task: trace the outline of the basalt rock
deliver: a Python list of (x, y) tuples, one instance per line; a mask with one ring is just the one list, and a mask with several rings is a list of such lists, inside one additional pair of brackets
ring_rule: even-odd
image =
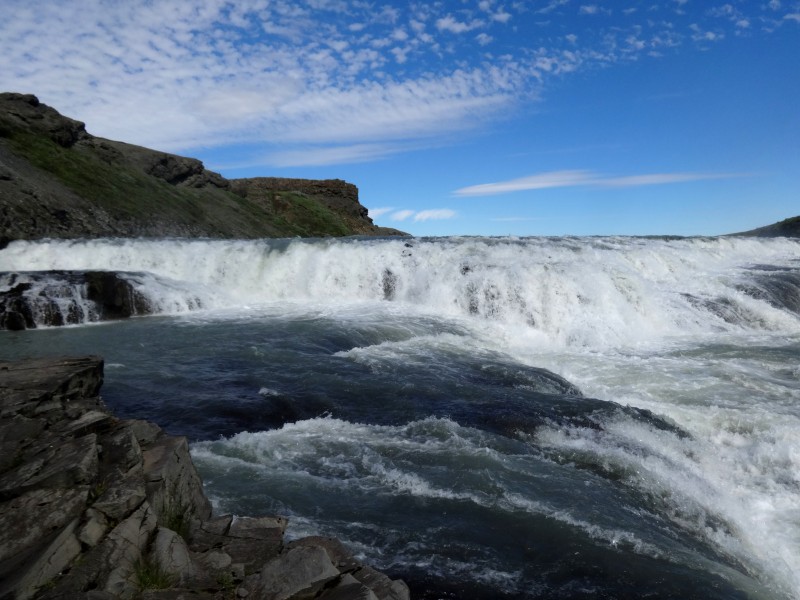
[(118, 319), (151, 313), (151, 306), (148, 300), (137, 288), (136, 283), (142, 274), (98, 271), (47, 271), (40, 272), (0, 273), (0, 329), (13, 330), (29, 329), (41, 326), (57, 326)]
[(339, 542), (328, 538), (306, 538), (285, 544), (286, 518), (213, 516), (184, 438), (169, 436), (153, 424), (138, 420), (123, 421), (110, 414), (98, 396), (103, 374), (101, 357), (0, 363), (0, 555), (0, 599), (76, 600), (212, 598), (268, 598), (285, 600), (318, 599), (408, 600), (408, 587), (356, 561)]
[(755, 237), (800, 237), (800, 216), (788, 218), (776, 223), (748, 231), (734, 234), (733, 235)]
[(89, 137), (84, 123), (61, 115), (54, 109), (40, 102), (36, 96), (28, 94), (7, 93), (1, 95), (6, 117), (3, 126), (7, 129), (15, 128), (45, 133), (52, 141), (65, 148), (69, 148), (75, 145), (78, 141)]

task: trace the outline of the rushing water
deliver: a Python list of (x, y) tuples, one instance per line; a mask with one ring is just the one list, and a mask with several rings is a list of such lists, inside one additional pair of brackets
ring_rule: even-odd
[[(49, 354), (101, 353), (106, 359), (105, 399), (119, 414), (148, 418), (191, 438), (193, 454), (218, 512), (289, 515), (289, 535), (324, 534), (338, 537), (363, 559), (410, 583), (415, 598), (800, 598), (800, 242), (784, 239), (525, 238), (521, 239), (454, 238), (399, 240), (146, 241), (142, 240), (16, 242), (0, 252), (0, 272), (106, 269), (124, 272), (159, 315), (106, 324), (0, 333), (0, 357), (13, 358)], [(85, 302), (78, 288), (73, 302)]]

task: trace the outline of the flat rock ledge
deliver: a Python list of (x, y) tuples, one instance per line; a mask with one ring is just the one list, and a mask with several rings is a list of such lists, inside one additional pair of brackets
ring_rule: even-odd
[(186, 438), (166, 435), (157, 425), (141, 420), (120, 420), (109, 413), (98, 394), (103, 380), (103, 358), (89, 357), (0, 362), (0, 600), (111, 599), (173, 600), (184, 599), (349, 600), (408, 600), (408, 586), (356, 561), (338, 540), (311, 536), (287, 543), (283, 538), (287, 520), (275, 516), (252, 517), (214, 516), (190, 456)]

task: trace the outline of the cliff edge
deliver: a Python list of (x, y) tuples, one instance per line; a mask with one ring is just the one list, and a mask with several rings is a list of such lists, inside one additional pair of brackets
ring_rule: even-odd
[(0, 93), (0, 249), (15, 239), (110, 237), (208, 237), (212, 238), (309, 237), (360, 235), (404, 235), (400, 231), (375, 226), (359, 201), (357, 187), (339, 180), (306, 180), (265, 178), (229, 180), (205, 168), (201, 161), (93, 136), (86, 131), (84, 123), (65, 117), (30, 94)]
[(773, 224), (747, 231), (730, 235), (740, 236), (759, 237), (800, 237), (800, 216), (795, 216)]

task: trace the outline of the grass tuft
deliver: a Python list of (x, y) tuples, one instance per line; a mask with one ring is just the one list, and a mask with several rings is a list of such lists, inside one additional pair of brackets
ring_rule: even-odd
[(135, 565), (134, 570), (136, 579), (136, 583), (140, 590), (167, 589), (173, 586), (175, 579), (172, 575), (168, 573), (159, 565), (148, 558), (141, 557)]

